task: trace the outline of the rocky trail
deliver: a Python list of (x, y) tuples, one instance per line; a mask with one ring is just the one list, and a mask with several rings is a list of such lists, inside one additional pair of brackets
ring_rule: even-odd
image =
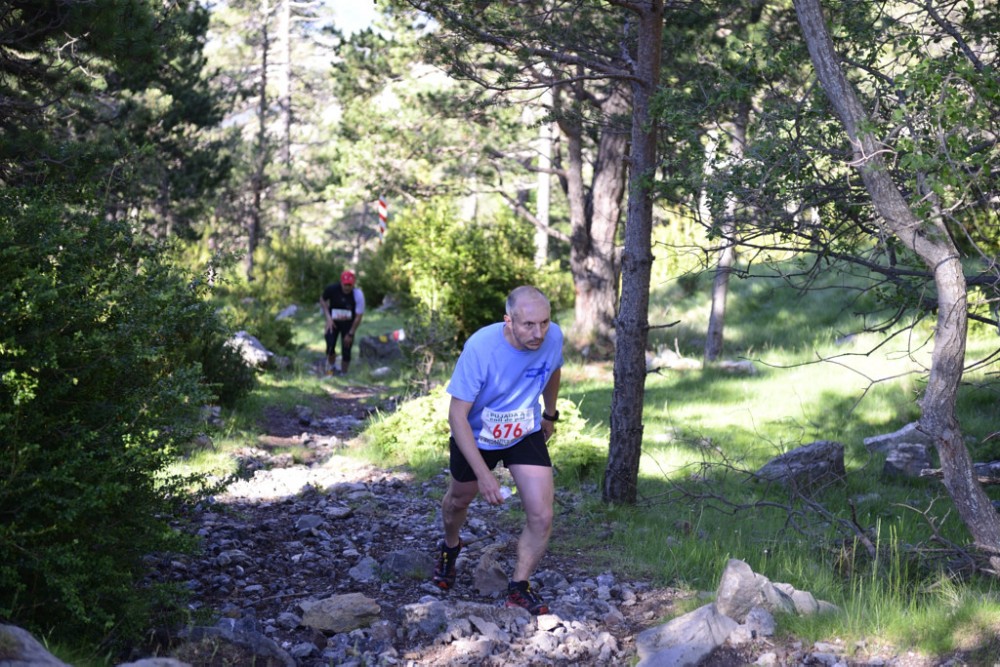
[[(465, 530), (456, 589), (445, 593), (429, 583), (435, 545), (440, 538), (439, 501), (446, 484), (446, 473), (422, 483), (400, 470), (379, 470), (346, 455), (377, 388), (331, 383), (328, 399), (287, 411), (269, 408), (259, 441), (238, 452), (248, 478), (231, 485), (224, 494), (196, 508), (188, 526), (202, 538), (204, 548), (200, 556), (160, 558), (156, 561), (157, 580), (180, 583), (192, 590), (192, 615), (203, 624), (178, 636), (162, 633), (157, 652), (191, 665), (278, 665), (289, 667), (388, 665), (633, 665), (639, 662), (635, 637), (644, 630), (660, 625), (686, 593), (630, 579), (625, 573), (594, 570), (588, 554), (566, 550), (564, 535), (601, 527), (582, 525), (574, 511), (582, 499), (557, 487), (557, 514), (551, 547), (534, 578), (535, 587), (550, 606), (550, 614), (532, 618), (524, 609), (504, 609), (500, 592), (512, 567), (521, 522), (516, 495), (501, 509), (475, 501)], [(702, 665), (932, 665), (898, 656), (855, 658), (859, 647), (812, 646), (749, 634), (741, 646), (722, 645)], [(303, 452), (294, 463), (284, 449)]]

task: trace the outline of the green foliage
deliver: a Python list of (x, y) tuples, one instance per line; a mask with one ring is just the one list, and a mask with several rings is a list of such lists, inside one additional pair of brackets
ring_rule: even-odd
[(382, 464), (391, 466), (404, 465), (427, 474), (434, 472), (447, 462), (449, 430), (447, 419), (450, 398), (445, 392), (443, 386), (438, 386), (427, 394), (404, 403), (394, 412), (387, 414), (380, 413), (374, 417), (365, 432), (364, 438), (371, 455)]
[(204, 381), (214, 394), (215, 400), (220, 406), (232, 408), (242, 399), (250, 394), (257, 386), (257, 378), (253, 369), (247, 365), (239, 351), (227, 344), (225, 339), (216, 332), (201, 344), (201, 368)]
[[(509, 213), (498, 213), (491, 221), (461, 222), (451, 206), (438, 199), (416, 207), (398, 218), (381, 251), (372, 261), (367, 281), (375, 285), (375, 290), (395, 295), (406, 304), (419, 311), (439, 312), (455, 325), (454, 338), (459, 344), (479, 328), (502, 318), (506, 296), (516, 285), (536, 283), (540, 274), (532, 264), (533, 252), (532, 233), (528, 226), (513, 219)], [(553, 309), (562, 305), (553, 299)]]
[[(79, 183), (102, 183), (103, 191), (117, 200), (110, 209), (143, 211), (133, 221), (163, 238), (166, 233), (186, 233), (196, 211), (205, 210), (205, 194), (229, 173), (227, 161), (217, 154), (220, 144), (207, 141), (202, 132), (222, 119), (218, 101), (207, 84), (201, 56), (209, 13), (200, 1), (186, 0), (161, 4), (130, 0), (96, 0), (84, 3), (5, 3), (4, 16), (10, 37), (6, 47), (22, 55), (0, 78), (0, 97), (10, 102), (0, 120), (0, 170), (6, 186), (37, 183), (55, 178), (77, 179)], [(152, 208), (160, 215), (147, 215)]]
[(230, 297), (220, 310), (227, 323), (235, 330), (246, 331), (258, 339), (265, 348), (277, 354), (290, 354), (295, 350), (293, 329), (290, 320), (276, 318), (276, 309), (273, 304), (250, 297), (237, 299)]
[[(312, 243), (300, 236), (283, 241), (274, 239), (268, 246), (257, 265), (260, 276), (251, 286), (251, 293), (258, 299), (273, 304), (297, 303), (310, 307), (317, 304), (326, 285), (338, 282), (341, 272), (349, 267), (344, 258), (322, 246)], [(364, 271), (358, 278), (366, 297), (366, 304), (378, 305), (380, 299), (370, 299), (368, 285), (361, 285)]]
[(556, 312), (572, 309), (575, 298), (575, 290), (572, 273), (558, 261), (554, 261), (536, 270), (532, 283), (539, 288), (549, 298), (553, 312), (553, 320), (557, 317)]
[(43, 634), (52, 628), (84, 640), (120, 641), (135, 635), (150, 622), (155, 595), (142, 584), (145, 554), (185, 548), (186, 543), (165, 521), (178, 511), (174, 501), (183, 481), (163, 474), (174, 450), (190, 434), (200, 406), (211, 399), (211, 388), (203, 382), (199, 355), (206, 340), (217, 340), (221, 327), (205, 299), (202, 287), (164, 265), (160, 249), (138, 242), (127, 224), (109, 219), (102, 207), (94, 211), (64, 205), (65, 193), (53, 187), (43, 190), (5, 190), (0, 197), (0, 312), (5, 313), (0, 342), (0, 532), (0, 615)]
[(604, 470), (607, 460), (607, 439), (603, 429), (596, 429), (591, 427), (574, 402), (563, 397), (558, 400), (560, 420), (556, 425), (556, 429), (548, 445), (558, 482), (562, 486), (570, 485), (575, 486), (585, 481), (596, 479)]

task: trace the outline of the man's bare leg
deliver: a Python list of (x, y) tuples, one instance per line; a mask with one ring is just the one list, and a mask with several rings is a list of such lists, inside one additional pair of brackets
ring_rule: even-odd
[(442, 501), (442, 515), (445, 538), (445, 546), (450, 547), (457, 547), (460, 541), (460, 532), (466, 520), (469, 506), (478, 493), (478, 481), (460, 482), (452, 479), (448, 489)]
[(518, 464), (510, 466), (510, 471), (516, 484), (526, 516), (526, 522), (518, 543), (518, 560), (512, 577), (513, 581), (527, 581), (533, 573), (545, 552), (551, 534), (553, 517), (554, 485), (551, 467)]

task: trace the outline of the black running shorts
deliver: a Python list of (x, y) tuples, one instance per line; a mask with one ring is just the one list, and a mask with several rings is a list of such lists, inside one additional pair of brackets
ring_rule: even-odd
[[(543, 432), (538, 430), (519, 441), (510, 447), (498, 450), (479, 450), (490, 470), (494, 469), (501, 460), (508, 469), (513, 465), (519, 464), (552, 467)], [(453, 479), (459, 482), (471, 482), (477, 479), (470, 465), (452, 437), (450, 441), (450, 469)]]

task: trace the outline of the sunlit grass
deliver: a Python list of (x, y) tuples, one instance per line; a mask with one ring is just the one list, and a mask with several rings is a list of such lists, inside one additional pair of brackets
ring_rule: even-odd
[[(883, 461), (864, 447), (864, 438), (893, 431), (920, 417), (918, 401), (931, 363), (931, 322), (920, 322), (907, 334), (888, 339), (861, 333), (850, 308), (836, 292), (799, 293), (762, 281), (750, 285), (736, 280), (732, 285), (724, 358), (754, 360), (756, 375), (731, 375), (713, 368), (679, 371), (665, 369), (647, 377), (643, 413), (644, 432), (637, 507), (607, 507), (595, 501), (589, 509), (595, 524), (605, 526), (604, 540), (577, 534), (570, 541), (571, 549), (592, 556), (595, 565), (647, 576), (660, 582), (712, 592), (729, 557), (744, 560), (756, 571), (838, 604), (844, 614), (783, 620), (783, 627), (808, 640), (838, 637), (870, 642), (880, 637), (933, 654), (964, 648), (996, 651), (996, 638), (983, 629), (998, 626), (1000, 601), (990, 582), (978, 579), (954, 584), (929, 560), (917, 566), (914, 547), (930, 544), (935, 531), (958, 544), (968, 543), (967, 530), (957, 519), (940, 481), (886, 479), (881, 472)], [(751, 473), (778, 454), (818, 440), (836, 440), (845, 446), (846, 483), (826, 489), (816, 498), (829, 514), (794, 514), (803, 507), (794, 498), (751, 481)], [(662, 294), (653, 296), (650, 323), (679, 320), (679, 324), (649, 337), (652, 349), (670, 348), (688, 357), (701, 358), (708, 309), (707, 290), (683, 296), (670, 283)], [(967, 371), (957, 406), (974, 460), (1000, 459), (997, 429), (1000, 407), (987, 369)], [(589, 422), (610, 429), (611, 380), (570, 371), (562, 393), (579, 404)], [(862, 548), (852, 542), (848, 521), (877, 534), (880, 561), (872, 562)], [(987, 357), (997, 348), (997, 337), (980, 333), (970, 338), (968, 360)]]

